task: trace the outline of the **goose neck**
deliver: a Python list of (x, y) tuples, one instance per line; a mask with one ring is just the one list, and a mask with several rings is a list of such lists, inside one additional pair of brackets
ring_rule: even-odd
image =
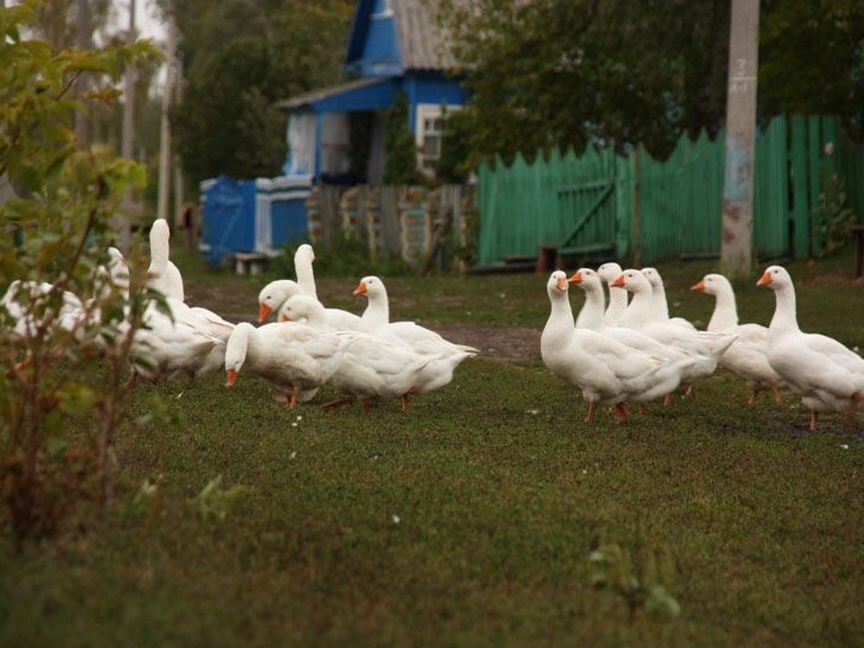
[(794, 287), (790, 286), (780, 286), (775, 291), (776, 306), (774, 314), (770, 324), (771, 330), (798, 330), (796, 299)]
[(385, 289), (376, 290), (367, 294), (367, 305), (361, 319), (374, 326), (383, 326), (389, 324), (390, 320), (389, 315), (389, 299)]
[(306, 254), (295, 255), (295, 270), (298, 283), (303, 292), (317, 299), (317, 292), (311, 260)]
[(597, 330), (602, 328), (604, 320), (604, 299), (602, 290), (588, 289), (585, 292), (585, 301), (576, 320), (576, 327)]
[(731, 290), (721, 290), (715, 294), (715, 307), (708, 325), (708, 331), (720, 331), (732, 329), (737, 326), (739, 321), (738, 317), (736, 300), (734, 294)]

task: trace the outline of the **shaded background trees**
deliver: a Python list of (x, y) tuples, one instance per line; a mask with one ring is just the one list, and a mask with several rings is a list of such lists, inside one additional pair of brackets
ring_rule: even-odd
[(354, 4), (353, 0), (263, 0), (257, 3), (234, 0), (186, 0), (178, 4), (178, 24), (181, 35), (180, 54), (184, 62), (186, 82), (182, 103), (175, 108), (173, 117), (179, 152), (184, 168), (193, 183), (222, 174), (243, 177), (279, 175), (286, 151), (285, 133), (286, 116), (272, 106), (278, 100), (338, 81)]
[[(473, 160), (499, 153), (508, 160), (518, 151), (530, 153), (555, 146), (582, 148), (588, 142), (612, 142), (620, 148), (642, 141), (654, 155), (662, 157), (670, 153), (682, 131), (694, 136), (702, 129), (714, 136), (724, 125), (728, 52), (729, 0), (531, 0), (448, 0), (443, 22), (451, 31), (473, 97), (465, 115)], [(837, 114), (860, 136), (864, 92), (864, 8), (859, 0), (763, 0), (760, 52), (759, 113), (760, 121), (782, 112)]]

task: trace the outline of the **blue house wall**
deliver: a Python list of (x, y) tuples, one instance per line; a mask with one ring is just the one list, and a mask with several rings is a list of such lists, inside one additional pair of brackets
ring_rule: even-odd
[(453, 78), (449, 78), (442, 73), (421, 71), (423, 72), (409, 72), (403, 79), (402, 88), (407, 94), (410, 106), (409, 119), (412, 132), (416, 131), (416, 107), (420, 104), (428, 104), (454, 106), (462, 106), (466, 104), (470, 96), (469, 91)]

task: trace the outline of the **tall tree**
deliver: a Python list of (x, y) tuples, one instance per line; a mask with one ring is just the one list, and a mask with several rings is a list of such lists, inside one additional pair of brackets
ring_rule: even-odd
[(176, 106), (173, 115), (179, 152), (185, 170), (193, 183), (221, 173), (243, 178), (279, 174), (286, 153), (285, 116), (273, 107), (276, 101), (339, 81), (354, 1), (349, 0), (322, 0), (315, 2), (300, 0), (188, 0), (178, 5), (178, 24), (181, 37), (180, 50), (186, 76), (182, 103)]
[[(530, 155), (553, 146), (582, 148), (589, 142), (612, 142), (621, 149), (642, 141), (654, 156), (664, 157), (671, 151), (683, 131), (695, 137), (702, 129), (715, 136), (725, 123), (730, 7), (728, 0), (444, 0), (443, 22), (451, 34), (466, 82), (473, 94), (464, 118), (469, 120), (474, 162), (495, 153), (510, 159), (518, 150)], [(861, 122), (864, 102), (864, 4), (859, 0), (764, 0), (761, 16), (758, 116), (763, 121), (780, 112), (830, 113), (844, 115), (848, 123)]]

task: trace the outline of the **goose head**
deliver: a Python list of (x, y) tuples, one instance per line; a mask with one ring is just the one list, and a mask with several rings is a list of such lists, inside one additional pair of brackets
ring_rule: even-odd
[(268, 283), (259, 293), (258, 299), (259, 305), (259, 312), (258, 323), (262, 323), (266, 322), (272, 312), (280, 307), (284, 302), (292, 297), (301, 293), (301, 289), (295, 281), (286, 279), (284, 280), (278, 280)]
[(551, 299), (556, 299), (567, 296), (569, 285), (566, 274), (562, 271), (554, 271), (550, 276), (547, 282), (547, 293)]
[(602, 282), (599, 273), (589, 268), (581, 268), (568, 279), (569, 283), (576, 284), (585, 292), (602, 291)]
[(648, 281), (652, 288), (663, 288), (663, 281), (661, 276), (659, 272), (655, 268), (651, 267), (646, 267), (641, 270), (642, 273)]
[(386, 289), (382, 280), (376, 276), (367, 276), (362, 278), (353, 292), (353, 296), (366, 296), (369, 300), (379, 297), (386, 297)]
[(622, 268), (618, 263), (612, 262), (601, 264), (597, 269), (597, 273), (602, 280), (609, 284), (610, 284), (622, 274)]
[(323, 306), (315, 299), (310, 296), (299, 294), (288, 299), (281, 308), (279, 314), (280, 321), (285, 322), (297, 322), (303, 320), (307, 320), (308, 322), (318, 324), (323, 322), (325, 312)]
[(784, 288), (793, 286), (792, 277), (787, 270), (781, 266), (776, 265), (767, 267), (756, 286), (766, 286), (775, 291)]
[(248, 343), (250, 335), (254, 333), (255, 329), (251, 324), (244, 322), (236, 325), (229, 337), (226, 345), (224, 366), (227, 374), (227, 387), (233, 388), (239, 375), (240, 370), (245, 362), (248, 349)]
[(720, 274), (712, 273), (706, 275), (696, 284), (691, 287), (691, 290), (705, 293), (711, 295), (716, 295), (722, 291), (732, 287), (727, 278)]
[(298, 260), (303, 260), (311, 263), (315, 261), (315, 256), (314, 251), (311, 245), (307, 244), (301, 244), (297, 249), (294, 256), (295, 260), (295, 265)]
[(612, 287), (623, 288), (630, 292), (636, 293), (641, 292), (646, 292), (650, 294), (653, 290), (647, 278), (641, 271), (634, 269), (627, 269), (620, 274), (613, 282), (609, 284)]

